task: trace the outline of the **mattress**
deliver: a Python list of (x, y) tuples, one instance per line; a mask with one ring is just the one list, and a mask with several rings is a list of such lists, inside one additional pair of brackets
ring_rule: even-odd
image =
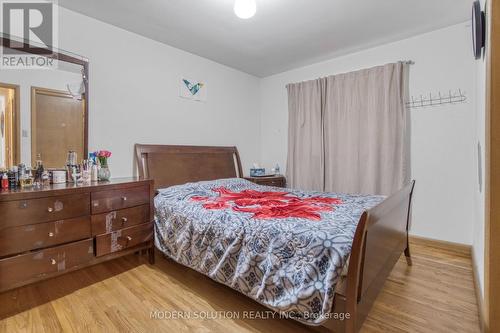
[(384, 196), (356, 195), (294, 190), (257, 185), (243, 179), (235, 178), (212, 181), (192, 183), (161, 189), (155, 199), (155, 244), (158, 249), (177, 262), (193, 269), (248, 296), (269, 308), (286, 316), (310, 325), (319, 325), (329, 317), (334, 299), (335, 289), (350, 254), (353, 237), (361, 214), (384, 200)]

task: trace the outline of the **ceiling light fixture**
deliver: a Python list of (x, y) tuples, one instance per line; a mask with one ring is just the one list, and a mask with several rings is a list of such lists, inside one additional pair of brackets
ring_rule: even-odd
[(250, 18), (254, 16), (256, 12), (256, 1), (254, 0), (235, 0), (234, 9), (235, 15), (242, 19), (246, 19)]

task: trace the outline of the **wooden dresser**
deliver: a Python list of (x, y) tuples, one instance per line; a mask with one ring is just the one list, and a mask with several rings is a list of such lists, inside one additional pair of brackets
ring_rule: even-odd
[(260, 185), (279, 187), (286, 187), (286, 180), (285, 176), (281, 175), (270, 175), (272, 176), (251, 177), (244, 177), (245, 179)]
[(53, 185), (40, 189), (0, 190), (0, 292), (122, 256), (147, 249), (150, 263), (154, 263), (153, 224), (153, 181), (127, 178), (83, 185), (63, 184)]

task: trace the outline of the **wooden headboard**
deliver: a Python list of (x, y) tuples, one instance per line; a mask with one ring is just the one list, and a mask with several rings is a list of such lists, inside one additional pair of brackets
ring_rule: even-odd
[(243, 177), (241, 163), (237, 147), (197, 146), (159, 145), (151, 145), (135, 144), (136, 161), (138, 165), (139, 177), (153, 179), (155, 190), (169, 186), (183, 184), (189, 182), (227, 178)]

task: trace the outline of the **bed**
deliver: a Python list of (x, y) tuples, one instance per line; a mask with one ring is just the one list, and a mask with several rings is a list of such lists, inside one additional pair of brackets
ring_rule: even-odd
[(155, 200), (155, 245), (166, 256), (236, 290), (288, 318), (292, 318), (312, 327), (323, 326), (335, 332), (354, 332), (358, 331), (391, 270), (403, 252), (411, 266), (408, 236), (413, 181), (390, 197), (309, 192), (256, 185), (243, 179), (239, 155), (236, 147), (169, 146), (163, 145), (135, 145), (140, 178), (154, 178), (157, 193)]

